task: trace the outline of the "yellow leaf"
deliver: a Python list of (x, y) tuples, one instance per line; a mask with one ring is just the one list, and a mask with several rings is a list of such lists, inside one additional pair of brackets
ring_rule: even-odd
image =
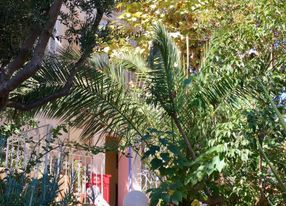
[(196, 199), (191, 203), (191, 206), (200, 206), (200, 202)]

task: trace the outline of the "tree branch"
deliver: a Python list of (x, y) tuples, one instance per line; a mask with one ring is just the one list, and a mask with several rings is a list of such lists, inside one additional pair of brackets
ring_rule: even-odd
[(86, 56), (81, 56), (81, 57), (74, 65), (71, 70), (71, 72), (63, 88), (58, 91), (43, 98), (35, 100), (29, 103), (24, 104), (19, 102), (12, 101), (8, 101), (7, 106), (7, 107), (11, 107), (16, 109), (18, 110), (27, 111), (32, 109), (43, 105), (47, 103), (67, 95), (70, 93), (70, 90), (73, 84), (73, 81), (77, 72), (78, 72), (86, 60)]
[(3, 94), (8, 93), (16, 88), (27, 79), (36, 73), (39, 69), (44, 56), (46, 47), (50, 38), (52, 31), (56, 22), (58, 16), (60, 12), (61, 7), (63, 3), (63, 0), (54, 0), (53, 4), (52, 4), (48, 14), (49, 18), (48, 22), (47, 23), (41, 33), (39, 37), (39, 40), (36, 46), (32, 57), (30, 61), (25, 65), (23, 69), (18, 72), (17, 74), (7, 81), (2, 83), (0, 86), (0, 94)]
[[(70, 89), (72, 88), (75, 77), (78, 72), (81, 68), (81, 66), (85, 63), (91, 52), (91, 50), (87, 50), (87, 52), (83, 53), (78, 61), (72, 66), (71, 71), (65, 85), (64, 85), (62, 89), (52, 94), (40, 99), (34, 101), (30, 103), (24, 104), (17, 102), (12, 101), (8, 101), (7, 106), (7, 107), (11, 107), (19, 110), (26, 111), (30, 110), (34, 108), (38, 107), (62, 97), (67, 95), (70, 93)], [(100, 22), (103, 16), (103, 12), (99, 9), (98, 9), (95, 20), (94, 21), (91, 28), (92, 32), (95, 32), (98, 28)], [(96, 41), (92, 42), (91, 47), (95, 47)]]
[(191, 154), (192, 159), (195, 160), (196, 158), (196, 156), (191, 144), (181, 125), (181, 124), (176, 114), (177, 113), (175, 113), (170, 116), (173, 118), (174, 122), (183, 138), (185, 143), (186, 143), (187, 147)]
[(23, 66), (23, 65), (29, 56), (32, 51), (33, 46), (36, 40), (40, 33), (38, 29), (33, 27), (24, 41), (18, 55), (4, 68), (5, 76), (5, 78), (9, 79), (14, 72)]

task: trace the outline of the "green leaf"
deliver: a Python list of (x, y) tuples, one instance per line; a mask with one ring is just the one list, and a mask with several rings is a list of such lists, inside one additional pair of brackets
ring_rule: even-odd
[(169, 153), (161, 153), (160, 155), (162, 159), (165, 163), (166, 165), (167, 163), (165, 162), (168, 162), (170, 160)]
[(216, 156), (214, 157), (212, 162), (218, 172), (221, 172), (223, 168), (224, 168), (226, 164), (224, 160), (225, 159), (220, 159), (220, 157), (218, 156)]
[(161, 147), (154, 145), (150, 147), (148, 151), (145, 152), (142, 158), (143, 159), (144, 159), (150, 156), (150, 155), (154, 155), (161, 149), (159, 148)]
[(172, 196), (171, 195), (172, 201), (173, 203), (178, 205), (180, 201), (181, 202), (183, 198), (183, 193), (179, 191), (175, 191)]
[(190, 86), (188, 85), (192, 82), (193, 78), (192, 76), (190, 77), (189, 78), (184, 80), (183, 83), (184, 88), (185, 87)]
[(143, 136), (142, 139), (144, 141), (149, 140), (151, 137), (151, 135), (147, 134)]
[(151, 165), (153, 170), (155, 170), (161, 167), (162, 167), (163, 163), (162, 160), (158, 159), (159, 158), (154, 158), (150, 163)]
[(160, 138), (159, 140), (165, 147), (168, 143), (168, 140), (164, 138)]
[(178, 155), (180, 153), (177, 146), (175, 145), (168, 145), (167, 147), (173, 154)]

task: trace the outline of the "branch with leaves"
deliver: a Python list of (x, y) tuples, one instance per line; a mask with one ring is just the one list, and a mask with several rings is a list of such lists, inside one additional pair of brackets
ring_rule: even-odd
[[(113, 1), (106, 2), (103, 0), (95, 5), (88, 3), (78, 4), (75, 2), (67, 2), (60, 0), (53, 0), (51, 3), (45, 18), (47, 19), (44, 24), (44, 26), (38, 25), (33, 25), (31, 29), (27, 34), (17, 55), (11, 58), (10, 62), (6, 65), (1, 65), (0, 76), (0, 109), (4, 109), (6, 106), (20, 110), (29, 110), (55, 100), (69, 94), (73, 84), (76, 75), (80, 69), (92, 52), (97, 43), (95, 36), (98, 31), (100, 22), (105, 12), (109, 11)], [(13, 92), (22, 86), (24, 82), (35, 75), (41, 69), (43, 61), (45, 57), (47, 45), (51, 37), (54, 38), (52, 34), (55, 26), (56, 21), (64, 21), (62, 15), (61, 10), (64, 5), (69, 5), (71, 8), (71, 15), (77, 15), (72, 8), (77, 6), (79, 9), (83, 8), (83, 11), (87, 10), (87, 21), (78, 29), (72, 27), (67, 29), (73, 30), (75, 36), (77, 35), (81, 36), (82, 40), (86, 42), (81, 45), (82, 54), (79, 59), (70, 65), (70, 73), (64, 86), (61, 90), (47, 96), (42, 97), (31, 102), (15, 102), (13, 98), (11, 98)], [(96, 8), (96, 15), (93, 14)]]

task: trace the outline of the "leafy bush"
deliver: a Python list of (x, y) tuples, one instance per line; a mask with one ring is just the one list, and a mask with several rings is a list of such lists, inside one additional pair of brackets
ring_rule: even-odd
[[(23, 172), (20, 173), (16, 172), (8, 172), (8, 174), (5, 178), (0, 180), (0, 205), (26, 206), (39, 205), (43, 206), (50, 205), (63, 205), (67, 206), (76, 204), (77, 202), (71, 191), (72, 190), (68, 190), (63, 197), (59, 200), (58, 198), (61, 184), (60, 184), (62, 176), (60, 175), (55, 175), (43, 174), (41, 178), (36, 179), (31, 177), (27, 174)], [(73, 186), (70, 184), (70, 188)]]
[[(69, 185), (66, 191), (62, 191), (61, 187), (64, 183), (64, 177), (61, 173), (63, 166), (63, 161), (64, 153), (57, 162), (56, 166), (48, 171), (41, 173), (40, 171), (36, 172), (36, 165), (42, 163), (41, 160), (45, 153), (55, 149), (52, 147), (46, 147), (44, 150), (44, 154), (32, 151), (30, 158), (26, 167), (22, 165), (18, 168), (6, 168), (2, 167), (0, 174), (0, 205), (7, 206), (7, 205), (20, 206), (32, 206), (37, 205), (41, 206), (52, 205), (73, 205), (78, 203), (74, 194), (75, 174), (71, 174), (70, 177)], [(3, 144), (1, 144), (1, 152), (5, 158), (5, 151), (7, 136), (19, 134), (22, 124), (14, 124), (12, 123), (1, 126), (3, 127), (1, 139)], [(53, 135), (52, 142), (60, 136), (62, 131), (66, 131), (65, 125), (59, 125), (59, 126), (50, 131)], [(4, 158), (1, 158), (1, 165), (4, 165)], [(32, 121), (34, 126), (34, 121)]]

